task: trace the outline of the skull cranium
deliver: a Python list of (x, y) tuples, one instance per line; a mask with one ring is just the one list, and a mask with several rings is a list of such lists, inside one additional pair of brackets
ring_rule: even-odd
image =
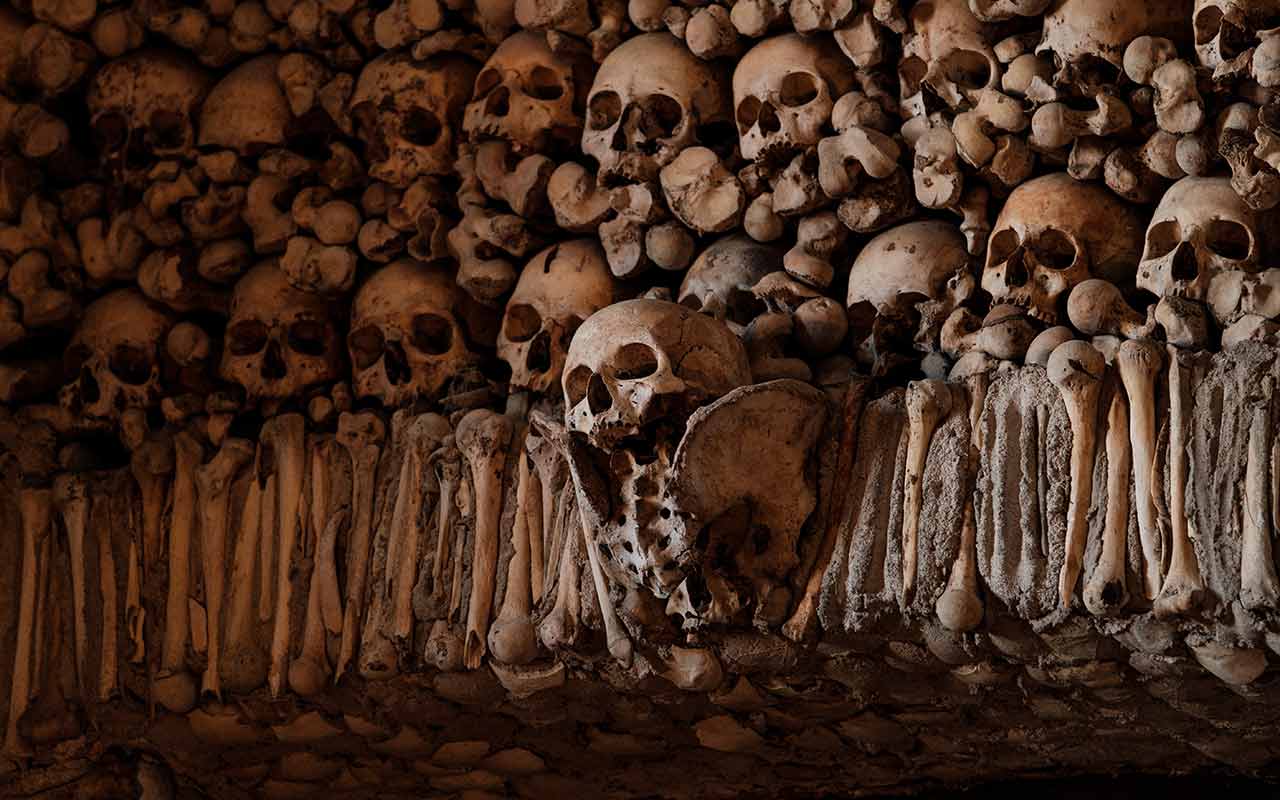
[(925, 91), (941, 100), (953, 111), (975, 105), (982, 90), (1000, 85), (1001, 69), (992, 46), (992, 25), (976, 19), (966, 0), (927, 0), (913, 6), (910, 13), (911, 32), (904, 41), (903, 54), (898, 67), (902, 103), (912, 116), (920, 116), (936, 109), (926, 108)]
[(765, 305), (752, 291), (762, 278), (783, 268), (783, 253), (778, 249), (741, 235), (732, 235), (716, 240), (701, 253), (687, 272), (678, 292), (677, 299), (680, 304), (724, 322), (740, 334), (754, 318), (765, 311)]
[(1193, 0), (1153, 0), (1137, 3), (1117, 3), (1112, 0), (1057, 0), (1044, 15), (1042, 40), (1036, 53), (1051, 53), (1056, 66), (1055, 85), (1079, 96), (1090, 97), (1103, 88), (1115, 85), (1123, 72), (1124, 51), (1132, 41), (1145, 35), (1168, 38), (1176, 44), (1188, 44), (1187, 22), (1191, 15)]
[(1199, 62), (1205, 67), (1216, 68), (1240, 55), (1257, 44), (1257, 32), (1280, 28), (1280, 3), (1276, 0), (1196, 0), (1193, 23), (1196, 50)]

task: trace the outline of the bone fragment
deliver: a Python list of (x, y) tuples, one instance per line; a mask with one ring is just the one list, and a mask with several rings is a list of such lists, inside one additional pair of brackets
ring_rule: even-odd
[(194, 679), (186, 668), (186, 645), (190, 636), (189, 597), (191, 539), (196, 520), (195, 471), (203, 459), (203, 447), (190, 433), (182, 432), (174, 436), (175, 454), (175, 476), (173, 484), (172, 515), (168, 542), (169, 560), (169, 580), (160, 668), (153, 685), (153, 695), (166, 709), (183, 715), (194, 707), (197, 697), (197, 689)]
[(571, 495), (571, 487), (566, 486), (563, 491), (560, 513), (565, 531), (562, 550), (559, 554), (558, 581), (554, 606), (537, 627), (539, 639), (546, 648), (554, 652), (560, 649), (572, 647), (577, 641), (579, 629), (578, 624), (581, 614), (581, 595), (578, 590), (580, 578), (580, 566), (578, 560), (578, 549), (581, 538), (577, 530), (581, 523), (576, 512), (568, 514), (569, 506), (576, 506), (576, 501)]
[[(965, 500), (958, 555), (954, 563), (945, 589), (935, 604), (935, 610), (943, 626), (954, 632), (965, 632), (975, 629), (981, 622), (984, 612), (984, 606), (978, 591), (977, 573), (975, 512), (972, 489)], [(971, 472), (983, 444), (980, 421), (991, 376), (985, 372), (978, 372), (965, 378), (969, 395), (969, 418), (971, 437)]]
[(906, 407), (909, 425), (903, 511), (903, 581), (902, 588), (903, 602), (908, 603), (913, 595), (917, 570), (919, 529), (924, 470), (930, 444), (939, 420), (950, 412), (952, 400), (950, 389), (944, 381), (936, 379), (910, 382), (906, 395)]
[(142, 557), (144, 573), (157, 563), (162, 549), (162, 525), (168, 480), (174, 468), (173, 442), (167, 437), (154, 437), (146, 440), (133, 452), (130, 464), (132, 473), (139, 487), (142, 499), (143, 537)]
[[(224, 686), (234, 694), (247, 694), (260, 687), (267, 677), (268, 657), (254, 637), (254, 586), (254, 571), (257, 566), (261, 535), (273, 536), (275, 531), (264, 531), (261, 524), (264, 498), (259, 466), (265, 454), (265, 448), (259, 447), (239, 527), (239, 537), (236, 541), (230, 590), (230, 609), (221, 664), (221, 679)], [(261, 569), (268, 570), (270, 566), (264, 564)]]
[(23, 554), (22, 559), (22, 576), (19, 597), (18, 627), (14, 650), (14, 665), (10, 688), (10, 704), (3, 753), (12, 756), (25, 756), (33, 752), (19, 734), (19, 721), (27, 710), (31, 694), (32, 682), (35, 678), (33, 650), (41, 644), (35, 638), (37, 607), (37, 590), (41, 569), (37, 555), (50, 533), (52, 506), (52, 495), (49, 489), (23, 488), (19, 498), (22, 521)]
[(1128, 423), (1128, 408), (1124, 395), (1118, 391), (1113, 394), (1109, 407), (1106, 442), (1107, 464), (1107, 505), (1103, 533), (1102, 550), (1097, 564), (1085, 586), (1083, 597), (1086, 608), (1095, 616), (1108, 616), (1118, 613), (1127, 602), (1125, 555), (1129, 513), (1128, 476), (1131, 470), (1131, 456)]
[(291, 562), (297, 541), (306, 458), (305, 447), (305, 422), (301, 414), (292, 413), (274, 416), (263, 427), (260, 439), (270, 445), (274, 453), (277, 483), (275, 520), (277, 525), (275, 604), (268, 676), (268, 684), (273, 696), (278, 697), (283, 690), (286, 677), (291, 639), (290, 607), (292, 595)]
[(530, 573), (531, 566), (529, 508), (533, 489), (529, 459), (522, 451), (519, 455), (516, 507), (512, 535), (514, 552), (509, 562), (506, 588), (501, 608), (489, 632), (488, 641), (490, 651), (499, 662), (506, 664), (525, 664), (537, 658), (537, 642), (531, 618)]
[(352, 501), (354, 509), (354, 519), (347, 551), (347, 574), (346, 599), (340, 648), (334, 675), (335, 682), (341, 679), (354, 655), (356, 642), (360, 632), (358, 627), (363, 618), (364, 597), (369, 565), (374, 499), (374, 475), (385, 434), (385, 426), (380, 418), (369, 412), (352, 413), (344, 412), (339, 419), (337, 440), (347, 451), (351, 460), (353, 478)]
[(338, 531), (347, 523), (347, 511), (341, 508), (330, 517), (317, 542), (310, 580), (301, 654), (289, 664), (288, 679), (290, 688), (299, 695), (309, 698), (322, 692), (329, 675), (329, 666), (326, 651), (326, 636), (325, 607), (338, 604), (338, 592), (335, 548)]
[[(97, 532), (99, 563), (99, 583), (101, 607), (101, 634), (97, 697), (100, 702), (108, 701), (118, 690), (118, 594), (114, 553), (112, 549), (112, 532), (115, 514), (108, 511), (108, 524), (102, 526)], [(104, 497), (97, 502), (112, 503), (120, 498)]]
[[(1262, 611), (1275, 608), (1280, 597), (1280, 581), (1277, 577), (1274, 561), (1272, 539), (1274, 533), (1271, 509), (1268, 469), (1271, 432), (1270, 415), (1271, 385), (1265, 385), (1260, 399), (1252, 403), (1248, 437), (1246, 471), (1243, 489), (1240, 601), (1246, 609)], [(1273, 379), (1268, 378), (1264, 383), (1271, 384)]]
[(60, 515), (67, 535), (73, 598), (73, 628), (76, 670), (81, 686), (87, 677), (88, 629), (86, 615), (85, 556), (84, 546), (89, 508), (87, 493), (87, 481), (83, 476), (70, 473), (62, 473), (53, 482), (53, 502)]
[(258, 604), (258, 617), (261, 622), (268, 622), (272, 620), (275, 608), (274, 604), (276, 577), (274, 569), (275, 563), (278, 502), (278, 479), (275, 473), (275, 460), (273, 456), (270, 463), (263, 463), (259, 465), (262, 488), (260, 519), (259, 525), (261, 533), (259, 537), (260, 557)]
[(496, 580), (499, 528), (502, 500), (502, 479), (505, 463), (507, 443), (511, 436), (511, 423), (507, 416), (483, 409), (478, 409), (468, 413), (458, 424), (455, 434), (457, 446), (468, 464), (475, 493), (475, 535), (472, 565), (472, 590), (468, 609), (463, 660), (467, 669), (478, 669), (485, 651)]

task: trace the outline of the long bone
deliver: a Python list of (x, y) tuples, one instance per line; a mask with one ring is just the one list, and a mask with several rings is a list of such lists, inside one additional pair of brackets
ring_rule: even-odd
[[(966, 632), (975, 629), (981, 622), (985, 609), (978, 591), (976, 553), (976, 529), (973, 490), (966, 496), (958, 553), (950, 574), (947, 585), (935, 604), (935, 611), (944, 627), (955, 632)], [(969, 396), (970, 450), (970, 473), (984, 442), (980, 426), (982, 413), (990, 380), (989, 373), (982, 371), (965, 377), (965, 381)]]
[[(418, 524), (425, 493), (423, 486), (424, 475), (431, 455), (449, 434), (449, 425), (443, 417), (433, 414), (419, 416), (410, 428), (409, 452), (413, 457), (414, 479), (408, 489), (412, 494), (404, 525), (402, 544), (399, 554), (398, 573), (395, 579), (394, 593), (393, 638), (399, 642), (406, 642), (412, 637), (414, 621), (412, 602), (413, 589), (416, 582), (419, 563), (418, 550), (422, 537)], [(443, 505), (438, 505), (437, 514), (443, 513)], [(441, 492), (438, 504), (443, 502)], [(402, 493), (406, 490), (402, 484)]]
[(19, 498), (22, 521), (22, 575), (19, 596), (18, 628), (14, 651), (14, 665), (10, 687), (10, 705), (3, 751), (6, 755), (19, 756), (29, 755), (32, 751), (19, 733), (19, 722), (30, 704), (32, 680), (36, 678), (33, 651), (40, 643), (34, 638), (37, 625), (37, 589), (44, 566), (39, 561), (38, 553), (49, 535), (52, 515), (52, 496), (49, 489), (23, 488)]
[(87, 481), (81, 474), (63, 473), (56, 477), (53, 484), (53, 500), (67, 535), (73, 598), (73, 629), (76, 669), (79, 681), (82, 686), (87, 677), (88, 626), (86, 616), (85, 556), (84, 547), (89, 509), (87, 493)]
[(1192, 367), (1184, 364), (1182, 351), (1172, 345), (1166, 345), (1169, 365), (1169, 399), (1170, 408), (1168, 458), (1170, 472), (1169, 487), (1169, 507), (1171, 535), (1169, 568), (1153, 608), (1157, 616), (1166, 617), (1186, 614), (1199, 604), (1203, 591), (1203, 582), (1190, 534), (1186, 506), (1188, 416), (1192, 380), (1187, 371)]
[(107, 506), (103, 515), (103, 524), (96, 525), (99, 562), (99, 583), (101, 607), (101, 637), (97, 697), (100, 702), (108, 701), (118, 690), (118, 594), (114, 553), (112, 547), (112, 534), (114, 526), (122, 517), (120, 505), (127, 500), (119, 491), (109, 491), (106, 496), (96, 499), (94, 503), (102, 503)]
[(490, 651), (497, 660), (505, 664), (525, 664), (537, 658), (537, 641), (531, 618), (530, 573), (531, 560), (529, 510), (533, 479), (528, 456), (521, 451), (519, 455), (516, 509), (512, 533), (513, 553), (508, 565), (507, 583), (502, 605), (489, 633), (488, 640)]
[(195, 471), (203, 460), (203, 447), (195, 437), (185, 431), (174, 436), (175, 458), (175, 476), (172, 489), (172, 515), (168, 542), (169, 564), (169, 580), (165, 611), (165, 622), (159, 673), (154, 681), (153, 695), (167, 709), (175, 713), (185, 713), (195, 706), (197, 689), (194, 679), (186, 668), (186, 646), (190, 637), (189, 596), (191, 540), (196, 522)]
[(453, 437), (449, 436), (436, 451), (429, 456), (428, 463), (433, 470), (439, 487), (439, 497), (437, 513), (437, 538), (435, 556), (432, 567), (431, 587), (433, 596), (443, 599), (445, 593), (444, 578), (444, 564), (450, 554), (450, 538), (453, 528), (453, 513), (456, 504), (455, 495), (459, 479), (459, 455), (453, 443)]
[(478, 669), (486, 649), (487, 637), (496, 579), (499, 527), (503, 495), (502, 484), (507, 448), (512, 432), (512, 423), (506, 416), (484, 409), (470, 411), (458, 424), (455, 433), (456, 444), (469, 466), (475, 495), (475, 534), (472, 564), (472, 588), (464, 640), (463, 661), (467, 669)]
[[(565, 479), (563, 460), (558, 450), (544, 438), (529, 431), (525, 439), (525, 448), (535, 467), (535, 474), (531, 475), (534, 490), (531, 500), (530, 525), (531, 590), (534, 598), (542, 597), (548, 582), (547, 575), (551, 567), (551, 561), (561, 543), (546, 539), (552, 532), (556, 496)], [(538, 510), (536, 514), (532, 513), (533, 506)]]
[(272, 417), (262, 428), (261, 439), (270, 446), (274, 456), (276, 479), (276, 521), (277, 527), (275, 601), (268, 682), (272, 696), (278, 697), (283, 690), (286, 677), (291, 638), (290, 610), (292, 597), (291, 562), (297, 541), (306, 458), (305, 447), (305, 423), (301, 414), (291, 413)]
[[(254, 636), (254, 623), (255, 569), (258, 565), (260, 536), (274, 536), (274, 531), (263, 531), (262, 520), (264, 498), (261, 469), (266, 450), (259, 447), (243, 509), (235, 548), (230, 593), (230, 606), (225, 645), (222, 652), (221, 677), (223, 685), (234, 694), (247, 694), (259, 687), (267, 678), (268, 657)], [(261, 564), (261, 570), (268, 571), (271, 565)]]
[(1111, 399), (1108, 414), (1108, 428), (1105, 442), (1107, 457), (1107, 500), (1101, 552), (1097, 565), (1086, 583), (1083, 597), (1086, 608), (1095, 616), (1115, 615), (1128, 601), (1125, 576), (1125, 552), (1129, 513), (1128, 476), (1131, 470), (1131, 457), (1128, 426), (1128, 408), (1124, 395), (1116, 390)]
[(913, 594), (917, 570), (920, 513), (921, 509), (924, 469), (931, 441), (939, 420), (949, 413), (952, 402), (951, 390), (944, 381), (936, 379), (910, 382), (906, 395), (906, 407), (909, 424), (909, 430), (904, 484), (903, 529), (903, 603), (909, 602)]
[(538, 637), (545, 647), (553, 652), (573, 646), (578, 638), (578, 623), (581, 613), (581, 595), (579, 591), (580, 567), (578, 560), (578, 548), (582, 539), (577, 528), (581, 525), (575, 508), (570, 514), (570, 507), (576, 506), (576, 500), (572, 496), (572, 486), (565, 486), (562, 490), (557, 527), (565, 529), (561, 537), (564, 551), (559, 554), (558, 581), (555, 602), (552, 609), (538, 625)]
[(1147, 340), (1127, 340), (1120, 345), (1115, 360), (1130, 405), (1129, 429), (1134, 485), (1134, 496), (1143, 561), (1141, 573), (1145, 597), (1149, 600), (1155, 598), (1160, 589), (1162, 558), (1161, 538), (1153, 493), (1153, 478), (1156, 443), (1155, 400), (1155, 378), (1162, 367), (1163, 355), (1157, 345)]
[[(275, 472), (274, 457), (270, 462), (261, 464), (259, 478), (262, 488), (260, 517), (259, 558), (261, 565), (259, 572), (258, 617), (261, 622), (271, 622), (275, 609), (274, 603), (276, 576), (274, 572), (278, 505), (278, 478)], [(265, 471), (265, 477), (261, 474)]]
[(1092, 492), (1092, 477), (1097, 427), (1097, 406), (1105, 364), (1102, 354), (1087, 342), (1070, 341), (1062, 344), (1051, 354), (1047, 367), (1049, 379), (1062, 394), (1072, 429), (1070, 468), (1071, 489), (1068, 510), (1068, 522), (1064, 560), (1059, 577), (1059, 591), (1061, 607), (1068, 610), (1082, 569), (1087, 533), (1087, 518)]
[(1271, 431), (1270, 404), (1273, 387), (1273, 378), (1266, 378), (1260, 397), (1252, 403), (1245, 478), (1243, 488), (1243, 505), (1240, 600), (1245, 609), (1256, 610), (1274, 609), (1280, 596), (1280, 581), (1277, 577), (1272, 549), (1273, 523), (1271, 516), (1268, 468)]
[(385, 437), (385, 424), (372, 412), (344, 413), (339, 418), (337, 440), (347, 451), (351, 461), (353, 478), (352, 501), (354, 513), (348, 552), (346, 599), (340, 648), (334, 675), (335, 682), (341, 679), (353, 657), (363, 615), (364, 597), (370, 557), (370, 545), (373, 517), (375, 472), (380, 452), (380, 446)]
[(162, 527), (167, 484), (174, 468), (174, 454), (172, 438), (165, 436), (153, 436), (144, 441), (132, 454), (130, 468), (141, 494), (142, 502), (143, 543), (142, 553), (144, 574), (157, 562), (161, 553), (163, 531)]
[(226, 533), (231, 488), (235, 479), (253, 457), (254, 448), (248, 440), (236, 438), (226, 438), (214, 458), (197, 470), (195, 477), (201, 516), (201, 543), (207, 615), (207, 665), (202, 684), (202, 691), (221, 698), (222, 610), (226, 585)]
[(346, 509), (340, 509), (330, 517), (317, 541), (310, 580), (301, 654), (290, 663), (288, 674), (289, 687), (296, 693), (306, 698), (321, 693), (328, 678), (329, 667), (326, 651), (326, 631), (341, 624), (339, 605), (335, 549), (338, 531), (346, 524), (347, 514)]

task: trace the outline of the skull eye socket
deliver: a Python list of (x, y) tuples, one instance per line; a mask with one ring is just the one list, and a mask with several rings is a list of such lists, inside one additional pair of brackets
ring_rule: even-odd
[(589, 101), (587, 119), (588, 127), (592, 130), (606, 130), (615, 125), (621, 115), (622, 107), (620, 96), (616, 93), (611, 91), (602, 91), (592, 96)]
[(179, 148), (184, 144), (186, 137), (186, 128), (183, 116), (175, 111), (164, 109), (153, 112), (148, 123), (152, 147), (157, 149), (168, 150)]
[(563, 96), (564, 89), (557, 74), (552, 70), (544, 66), (537, 66), (527, 78), (524, 89), (527, 94), (535, 98), (546, 101), (556, 100)]
[(1246, 259), (1251, 251), (1251, 237), (1247, 228), (1240, 223), (1230, 220), (1217, 219), (1212, 221), (1206, 226), (1205, 237), (1205, 245), (1213, 253), (1222, 258), (1236, 261)]
[(125, 383), (136, 386), (144, 384), (150, 379), (152, 371), (152, 362), (151, 355), (146, 349), (126, 344), (121, 344), (112, 351), (109, 360), (109, 368), (114, 375)]
[(513, 342), (524, 342), (534, 337), (541, 329), (542, 321), (539, 313), (533, 306), (526, 304), (519, 304), (508, 307), (503, 326), (505, 338)]
[(415, 316), (413, 320), (411, 342), (415, 348), (430, 355), (443, 355), (451, 350), (453, 342), (453, 327), (449, 320), (436, 314), (424, 313)]
[(369, 325), (352, 331), (348, 338), (348, 346), (354, 362), (358, 369), (364, 370), (373, 366), (383, 354), (385, 343), (384, 336), (379, 328)]
[(124, 116), (118, 113), (107, 113), (99, 117), (94, 127), (95, 134), (101, 148), (110, 151), (120, 150), (124, 145), (128, 137), (129, 125)]
[(782, 104), (789, 107), (798, 107), (808, 104), (819, 96), (819, 87), (816, 77), (810, 73), (797, 71), (789, 74), (783, 79), (779, 93), (779, 99)]
[(1018, 233), (1011, 228), (1004, 228), (993, 234), (988, 244), (988, 253), (987, 266), (993, 266), (1005, 262), (1010, 258), (1020, 245), (1020, 239)]
[(666, 137), (673, 135), (683, 118), (683, 110), (676, 100), (667, 95), (658, 93), (646, 98), (645, 105), (649, 119), (657, 128), (659, 136)]
[(260, 352), (266, 346), (268, 335), (268, 328), (262, 323), (255, 320), (246, 320), (234, 324), (226, 331), (226, 346), (232, 355), (241, 357), (250, 355)]
[(326, 351), (325, 328), (321, 323), (311, 320), (301, 320), (294, 323), (289, 327), (287, 339), (290, 349), (308, 356), (322, 356)]
[(1221, 9), (1211, 6), (1203, 8), (1195, 17), (1193, 24), (1196, 45), (1208, 45), (1218, 34), (1222, 23), (1223, 15)]
[(751, 129), (759, 117), (761, 105), (760, 101), (754, 96), (750, 96), (743, 99), (738, 106), (736, 113), (736, 118), (741, 132), (745, 133)]
[(1174, 219), (1159, 221), (1148, 230), (1144, 259), (1153, 259), (1165, 256), (1181, 243), (1182, 237), (1179, 223)]
[(907, 56), (900, 61), (898, 70), (900, 79), (902, 83), (904, 96), (911, 96), (918, 93), (928, 69), (927, 63), (917, 56)]
[(987, 85), (991, 77), (991, 69), (990, 64), (986, 57), (980, 52), (968, 50), (958, 50), (951, 53), (944, 59), (943, 68), (945, 77), (951, 82), (964, 89), (979, 89)]
[(698, 295), (691, 293), (684, 296), (679, 299), (678, 303), (695, 312), (700, 312), (703, 307), (703, 301)]
[(78, 344), (70, 347), (65, 351), (63, 363), (65, 375), (69, 377), (74, 376), (90, 358), (91, 352), (87, 345), (82, 344)]
[(564, 377), (564, 386), (568, 407), (573, 408), (580, 404), (586, 395), (588, 386), (593, 376), (591, 369), (585, 365), (579, 365)]
[(1053, 270), (1064, 270), (1072, 266), (1076, 259), (1076, 247), (1074, 243), (1066, 234), (1053, 228), (1048, 228), (1037, 237), (1032, 245), (1032, 249), (1041, 265)]
[(478, 75), (474, 87), (474, 95), (478, 98), (487, 94), (495, 88), (501, 81), (500, 73), (494, 68), (487, 68)]
[(655, 373), (658, 367), (657, 357), (652, 348), (642, 343), (634, 342), (625, 345), (616, 352), (612, 360), (611, 365), (614, 376), (620, 380), (638, 380), (649, 376)]
[(414, 107), (404, 119), (401, 135), (407, 141), (417, 146), (429, 147), (436, 143), (442, 132), (442, 126), (440, 120), (431, 110), (420, 107)]

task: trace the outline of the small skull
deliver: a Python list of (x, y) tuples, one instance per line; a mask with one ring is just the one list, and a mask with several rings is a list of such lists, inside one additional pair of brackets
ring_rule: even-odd
[(353, 384), (357, 396), (378, 398), (388, 408), (404, 406), (417, 399), (436, 399), (451, 379), (478, 359), (468, 346), (468, 338), (458, 316), (463, 297), (450, 272), (440, 266), (404, 258), (379, 269), (358, 289), (353, 306), (348, 348), (353, 366)]
[(1057, 71), (1054, 78), (1055, 85), (1078, 96), (1091, 97), (1103, 88), (1115, 86), (1123, 73), (1123, 55), (1129, 44), (1136, 38), (1146, 35), (1168, 38), (1178, 45), (1189, 44), (1187, 20), (1191, 17), (1193, 0), (1149, 0), (1145, 2), (1116, 2), (1112, 0), (1057, 0), (1044, 16), (1042, 39), (1035, 52), (1052, 54)]
[(600, 245), (593, 238), (562, 243), (543, 250), (526, 265), (507, 304), (497, 345), (497, 354), (512, 367), (510, 384), (513, 389), (525, 389), (541, 394), (559, 383), (572, 337), (583, 321), (614, 301), (615, 283)]
[(351, 112), (358, 125), (359, 138), (364, 142), (370, 177), (402, 188), (421, 176), (450, 174), (455, 168), (455, 131), (460, 130), (465, 106), (469, 98), (476, 73), (474, 62), (453, 54), (440, 54), (420, 62), (405, 52), (388, 52), (368, 63), (361, 72), (350, 103)]
[(700, 254), (686, 274), (676, 298), (680, 304), (722, 321), (741, 336), (749, 323), (766, 310), (765, 305), (752, 290), (765, 276), (783, 270), (783, 253), (777, 248), (754, 241), (744, 235), (733, 235), (717, 240)]
[(590, 84), (590, 73), (579, 64), (550, 50), (545, 34), (523, 31), (504, 39), (477, 77), (471, 103), (465, 109), (464, 129), (472, 141), (484, 137), (495, 137), (511, 142), (520, 152), (542, 152), (550, 141), (578, 142), (581, 132), (581, 112), (586, 89)]
[(990, 235), (981, 285), (999, 303), (1009, 303), (1026, 309), (1035, 319), (1054, 324), (1072, 288), (1090, 277), (1101, 278), (1119, 286), (1130, 286), (1141, 251), (1142, 226), (1132, 208), (1097, 184), (1078, 182), (1065, 173), (1055, 173), (1021, 184), (1009, 195)]
[(306, 389), (341, 378), (342, 357), (336, 312), (331, 298), (294, 289), (275, 260), (260, 262), (238, 280), (233, 293), (220, 370), (221, 377), (244, 387), (249, 400), (280, 400), (303, 397)]
[(195, 118), (213, 83), (209, 73), (183, 55), (169, 51), (147, 50), (133, 53), (107, 63), (94, 75), (86, 100), (90, 116), (90, 124), (99, 143), (101, 159), (108, 167), (118, 171), (130, 184), (145, 181), (146, 174), (157, 161), (170, 158), (185, 159), (194, 156), (197, 138)]
[(126, 409), (151, 409), (161, 398), (161, 347), (174, 320), (168, 312), (150, 301), (135, 288), (116, 290), (98, 299), (89, 306), (65, 353), (64, 368), (70, 382), (61, 389), (61, 404), (77, 417), (101, 421), (116, 421)]
[(1280, 28), (1280, 0), (1196, 0), (1193, 21), (1195, 47), (1200, 64), (1213, 70), (1225, 63), (1231, 61), (1257, 45), (1259, 32)]
[(733, 75), (733, 101), (743, 158), (784, 163), (798, 150), (813, 146), (830, 133), (830, 118), (835, 101), (853, 87), (854, 76), (847, 59), (830, 39), (790, 33), (766, 39), (748, 51), (738, 64)]
[(618, 180), (640, 182), (656, 181), (661, 168), (670, 163), (684, 148), (699, 143), (701, 137), (715, 142), (705, 131), (706, 127), (729, 123), (729, 82), (716, 66), (694, 57), (680, 40), (666, 33), (649, 33), (631, 38), (611, 52), (600, 66), (588, 97), (586, 123), (581, 142), (582, 150), (599, 162), (598, 180), (605, 185)]
[(939, 109), (929, 106), (927, 97), (937, 98), (953, 111), (972, 107), (983, 90), (999, 86), (1001, 70), (992, 46), (993, 26), (976, 18), (966, 0), (927, 0), (913, 6), (910, 13), (911, 31), (904, 40), (903, 55), (898, 66), (902, 106), (913, 116), (923, 115)]

